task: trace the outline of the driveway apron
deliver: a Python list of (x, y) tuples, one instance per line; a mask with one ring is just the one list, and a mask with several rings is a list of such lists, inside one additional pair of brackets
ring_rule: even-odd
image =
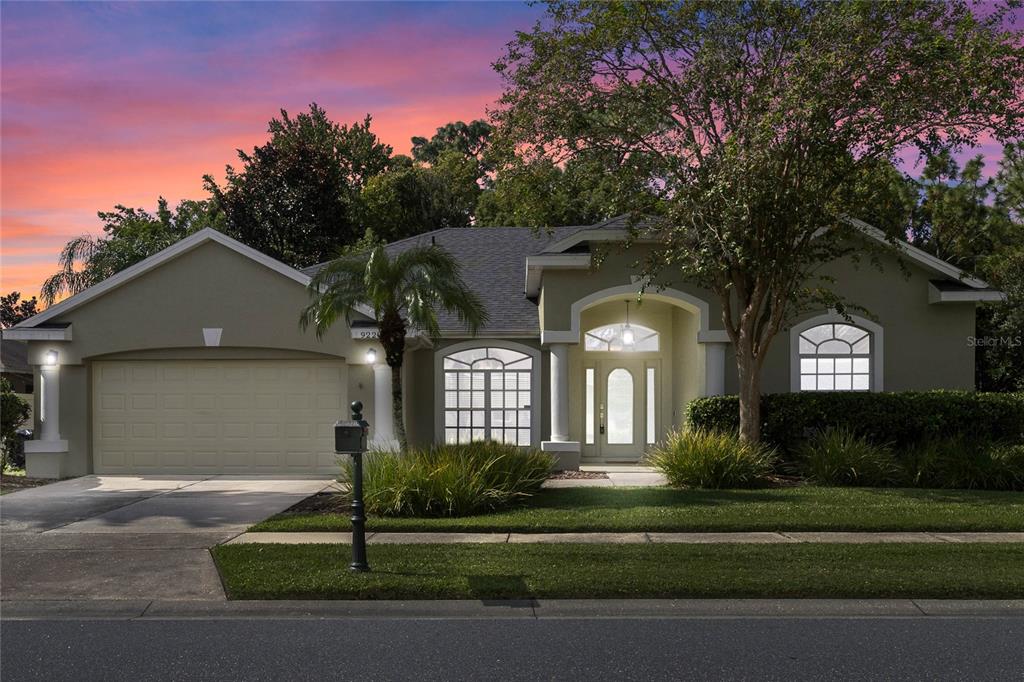
[(13, 493), (0, 497), (0, 597), (4, 600), (147, 599), (224, 599), (224, 593), (208, 548), (241, 534), (247, 527), (290, 506), (331, 484), (323, 478), (279, 478), (248, 476), (87, 476)]

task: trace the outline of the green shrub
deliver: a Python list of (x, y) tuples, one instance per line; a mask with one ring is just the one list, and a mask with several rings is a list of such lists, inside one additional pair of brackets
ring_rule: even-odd
[(848, 429), (831, 427), (816, 433), (797, 450), (795, 462), (791, 466), (792, 470), (812, 482), (823, 485), (860, 486), (885, 486), (899, 484), (904, 478), (903, 471), (889, 447), (872, 443)]
[[(367, 511), (374, 514), (394, 516), (461, 516), (498, 510), (511, 505), (538, 491), (551, 472), (554, 462), (551, 456), (535, 450), (523, 450), (513, 445), (482, 441), (466, 444), (445, 444), (401, 453), (381, 451), (367, 453), (364, 457), (364, 498)], [(342, 482), (351, 481), (352, 463), (346, 459), (343, 469)]]
[[(815, 432), (831, 427), (848, 428), (875, 444), (890, 444), (897, 449), (904, 449), (925, 441), (936, 441), (962, 436), (980, 442), (1024, 442), (1024, 393), (985, 393), (961, 391), (926, 391), (921, 392), (871, 393), (847, 392), (815, 392), (772, 394), (761, 397), (762, 436), (765, 442), (778, 448), (784, 457), (797, 451), (802, 443)], [(689, 427), (721, 431), (736, 431), (739, 420), (737, 396), (716, 396), (692, 400), (686, 408)]]
[(941, 441), (932, 440), (909, 449), (902, 456), (908, 484), (925, 487), (964, 489), (1006, 490), (1024, 490), (1024, 445), (996, 444), (974, 441), (963, 436)]
[(697, 429), (673, 431), (647, 455), (646, 461), (665, 475), (671, 485), (677, 487), (722, 488), (748, 488), (762, 485), (766, 476), (772, 473), (775, 456), (774, 451), (768, 448), (740, 441), (735, 434)]
[(10, 383), (7, 379), (0, 378), (0, 461), (0, 467), (12, 466), (18, 468), (24, 468), (24, 445), (22, 440), (15, 433), (27, 419), (30, 413), (30, 408), (27, 402), (15, 393)]

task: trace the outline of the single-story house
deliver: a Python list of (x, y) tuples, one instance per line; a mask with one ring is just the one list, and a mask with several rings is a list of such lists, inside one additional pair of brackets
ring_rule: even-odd
[[(174, 473), (307, 474), (336, 472), (331, 425), (348, 414), (349, 401), (362, 400), (375, 442), (392, 443), (391, 370), (383, 363), (371, 310), (364, 310), (348, 326), (341, 322), (321, 340), (298, 326), (314, 267), (299, 271), (208, 228), (23, 322), (6, 334), (28, 342), (28, 359), (35, 372), (36, 439), (27, 443), (28, 468), (32, 476)], [(636, 462), (647, 447), (682, 422), (686, 403), (695, 397), (737, 392), (736, 370), (716, 297), (687, 283), (648, 291), (637, 305), (638, 274), (632, 267), (647, 246), (640, 242), (625, 251), (613, 247), (628, 235), (625, 217), (590, 226), (562, 227), (542, 234), (520, 227), (442, 229), (389, 245), (392, 252), (432, 242), (452, 252), (490, 312), (490, 323), (471, 338), (454, 318), (442, 316), (440, 340), (411, 333), (403, 368), (406, 430), (412, 444), (489, 438), (538, 447), (556, 454), (561, 464)], [(840, 290), (871, 311), (873, 320), (854, 316), (852, 323), (825, 310), (806, 314), (774, 341), (763, 372), (763, 391), (973, 389), (975, 305), (1002, 295), (945, 262), (907, 245), (902, 269), (893, 255), (882, 271), (843, 261), (827, 267)], [(881, 238), (870, 226), (863, 225), (864, 240)], [(598, 268), (591, 259), (598, 249), (608, 252)]]

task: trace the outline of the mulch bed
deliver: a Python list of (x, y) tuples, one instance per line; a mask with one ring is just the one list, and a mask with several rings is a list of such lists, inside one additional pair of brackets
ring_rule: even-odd
[(53, 482), (51, 479), (30, 478), (23, 476), (15, 476), (0, 474), (0, 491), (5, 492), (11, 492), (24, 489), (33, 488)]
[(601, 472), (581, 471), (567, 470), (565, 471), (557, 472), (548, 477), (550, 479), (556, 480), (567, 479), (608, 479), (607, 473)]

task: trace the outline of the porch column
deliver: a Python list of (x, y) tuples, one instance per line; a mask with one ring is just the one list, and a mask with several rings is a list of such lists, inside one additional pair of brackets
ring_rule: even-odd
[(565, 442), (569, 440), (568, 379), (568, 345), (560, 343), (550, 345), (550, 404), (551, 426), (551, 440), (557, 442)]
[(59, 393), (60, 387), (58, 366), (45, 366), (40, 369), (41, 382), (40, 413), (41, 432), (39, 440), (49, 442), (59, 441)]
[(385, 363), (376, 363), (372, 366), (374, 377), (374, 433), (373, 444), (380, 447), (393, 447), (395, 443), (393, 413), (391, 405), (392, 373), (391, 367)]
[(64, 473), (64, 462), (68, 447), (67, 441), (60, 438), (60, 369), (55, 350), (47, 353), (46, 363), (39, 368), (39, 413), (37, 417), (40, 429), (34, 439), (25, 442), (26, 472), (28, 476), (42, 478), (61, 478)]
[(542, 451), (551, 453), (556, 458), (556, 468), (560, 470), (580, 468), (580, 443), (569, 440), (569, 406), (568, 345), (564, 343), (549, 344), (550, 372), (550, 440), (541, 442)]
[(705, 396), (725, 395), (725, 368), (727, 343), (709, 342), (704, 344), (705, 348), (706, 378)]

